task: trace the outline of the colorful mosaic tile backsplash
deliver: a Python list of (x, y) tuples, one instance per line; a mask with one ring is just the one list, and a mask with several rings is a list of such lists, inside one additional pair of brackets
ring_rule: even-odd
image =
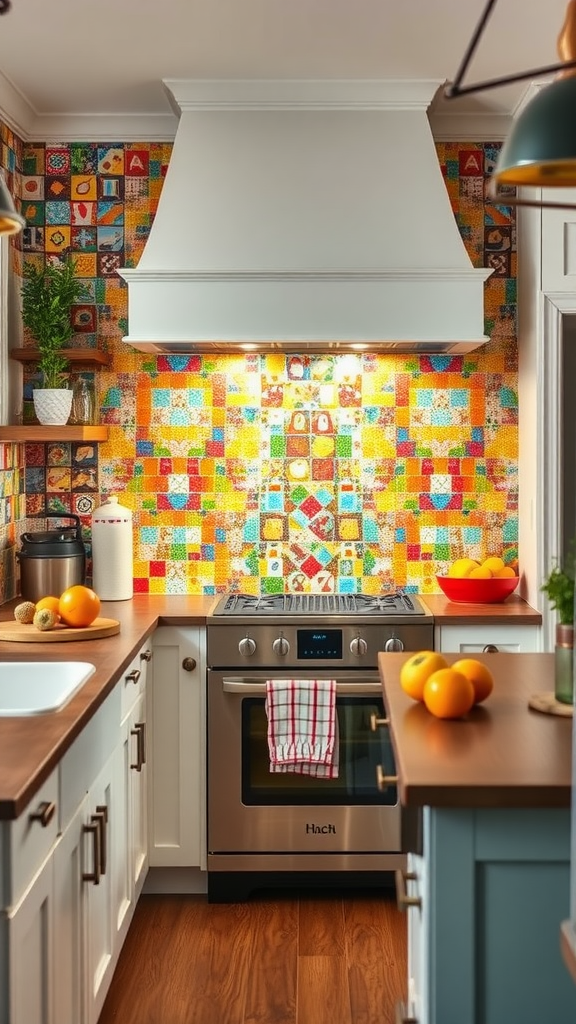
[[(497, 144), (438, 144), (437, 150), (458, 225), (474, 264), (494, 269), (486, 285), (486, 331), (493, 339), (484, 348), (465, 356), (185, 356), (147, 356), (129, 349), (121, 340), (126, 328), (126, 289), (115, 271), (138, 262), (155, 211), (171, 149), (167, 144), (26, 146), (22, 153), (21, 195), (28, 226), (14, 260), (42, 260), (70, 248), (77, 260), (86, 295), (75, 313), (77, 332), (73, 345), (108, 349), (112, 366), (94, 376), (101, 422), (109, 425), (109, 440), (101, 444), (26, 444), (26, 468), (0, 469), (0, 479), (17, 494), (24, 480), (26, 516), (53, 509), (80, 514), (88, 537), (91, 512), (107, 495), (114, 494), (134, 511), (134, 575), (136, 592), (208, 594), (231, 590), (258, 593), (297, 591), (375, 592), (397, 586), (425, 593), (439, 591), (435, 577), (463, 552), (479, 559), (490, 553), (517, 554), (517, 433), (516, 246), (513, 210), (484, 204), (486, 184), (498, 152)], [(14, 544), (13, 520), (19, 513), (3, 496), (4, 548)]]

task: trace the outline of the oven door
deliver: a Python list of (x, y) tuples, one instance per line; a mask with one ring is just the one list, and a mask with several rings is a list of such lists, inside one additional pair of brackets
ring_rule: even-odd
[[(264, 687), (270, 672), (256, 672), (248, 677), (212, 670), (208, 671), (208, 854), (233, 853), (399, 852), (401, 848), (400, 808), (394, 784), (380, 792), (376, 782), (378, 765), (388, 777), (396, 771), (387, 727), (372, 728), (372, 718), (384, 718), (381, 685), (376, 672), (337, 677), (336, 707), (339, 733), (339, 773), (337, 779), (319, 779), (294, 773), (270, 773)], [(335, 673), (315, 671), (315, 678), (333, 678)], [(290, 679), (310, 675), (290, 669)]]

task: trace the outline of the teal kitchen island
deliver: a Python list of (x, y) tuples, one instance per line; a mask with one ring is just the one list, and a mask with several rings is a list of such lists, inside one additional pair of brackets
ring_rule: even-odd
[[(421, 809), (421, 834), (416, 848), (409, 853), (406, 873), (397, 879), (398, 899), (408, 912), (408, 978), (406, 1003), (396, 1020), (424, 1024), (568, 1024), (576, 1023), (576, 987), (563, 961), (560, 946), (560, 924), (567, 916), (570, 898), (570, 827), (572, 720), (532, 710), (527, 703), (532, 695), (553, 690), (554, 654), (478, 654), (490, 666), (496, 680), (493, 694), (461, 720), (439, 720), (401, 691), (399, 676), (406, 654), (379, 654), (379, 667), (396, 762), (399, 799), (405, 807)], [(450, 664), (460, 656), (445, 656)]]

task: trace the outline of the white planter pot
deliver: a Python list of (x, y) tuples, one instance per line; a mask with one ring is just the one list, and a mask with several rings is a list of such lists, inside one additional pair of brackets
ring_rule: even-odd
[(41, 425), (66, 425), (70, 416), (73, 393), (71, 389), (34, 389), (33, 394), (34, 411)]

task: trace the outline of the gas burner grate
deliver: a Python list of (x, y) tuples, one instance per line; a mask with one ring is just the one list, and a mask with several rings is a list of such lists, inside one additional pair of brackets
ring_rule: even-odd
[(224, 597), (215, 610), (215, 615), (233, 616), (238, 615), (369, 615), (412, 615), (425, 614), (417, 598), (401, 591), (381, 595), (347, 594), (279, 594), (258, 596), (239, 594), (235, 594)]

